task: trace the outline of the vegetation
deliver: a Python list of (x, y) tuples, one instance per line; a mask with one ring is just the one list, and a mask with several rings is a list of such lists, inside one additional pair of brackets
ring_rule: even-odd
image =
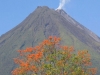
[(49, 38), (45, 40), (37, 46), (33, 47), (27, 48), (24, 50), (18, 50), (19, 54), (20, 53), (19, 57), (15, 58), (14, 57), (14, 62), (19, 65), (17, 68), (12, 71), (12, 75), (95, 75), (97, 70), (96, 68), (91, 68), (92, 65), (91, 60), (90, 54), (89, 54), (87, 50), (84, 50), (78, 51), (76, 54), (74, 48), (72, 47), (64, 46), (60, 45), (60, 41), (61, 39), (57, 37), (54, 37), (50, 36)]

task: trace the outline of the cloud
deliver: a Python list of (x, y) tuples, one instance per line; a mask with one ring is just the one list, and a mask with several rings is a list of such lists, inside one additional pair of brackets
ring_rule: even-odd
[(62, 9), (65, 5), (66, 4), (71, 0), (60, 0), (59, 7), (56, 9)]

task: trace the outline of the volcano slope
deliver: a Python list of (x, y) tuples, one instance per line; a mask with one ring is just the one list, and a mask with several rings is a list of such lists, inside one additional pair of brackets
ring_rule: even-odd
[(58, 10), (51, 9), (46, 6), (39, 6), (35, 11), (31, 13), (27, 18), (14, 28), (9, 31), (0, 37), (0, 75), (11, 75), (11, 72), (16, 66), (13, 61), (13, 58), (17, 57), (18, 53), (16, 51), (20, 49), (25, 49), (27, 47), (34, 46), (38, 44), (38, 43), (42, 41), (49, 36), (57, 36), (61, 38), (62, 39), (61, 44), (70, 46), (74, 46), (75, 50), (75, 51), (85, 49), (87, 49), (91, 55), (93, 66), (98, 68), (98, 70), (97, 75), (99, 75), (100, 73), (99, 68), (100, 70), (100, 38), (92, 32), (83, 26), (68, 15), (65, 11), (61, 9), (62, 10), (56, 9)]

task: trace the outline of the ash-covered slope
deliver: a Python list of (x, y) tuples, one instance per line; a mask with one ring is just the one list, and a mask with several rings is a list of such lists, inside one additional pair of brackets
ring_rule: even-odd
[[(93, 33), (89, 30), (83, 26), (81, 25), (73, 19), (66, 13), (62, 10), (57, 10), (51, 9), (45, 6), (41, 7), (39, 5), (36, 10), (27, 17), (24, 21), (14, 28), (5, 34), (0, 37), (0, 75), (11, 75), (12, 68), (13, 69), (14, 69), (16, 65), (14, 64), (13, 59), (13, 58), (17, 56), (17, 52), (16, 51), (20, 49), (25, 49), (26, 47), (38, 45), (37, 44), (49, 36), (53, 35), (61, 37), (62, 41), (63, 44), (70, 45), (74, 46), (76, 50), (83, 49), (88, 49), (90, 53), (92, 56), (92, 61), (94, 66), (98, 66), (99, 70), (100, 68), (100, 53), (99, 55), (100, 47), (100, 39)], [(100, 73), (99, 71), (98, 73)]]
[[(69, 28), (69, 31), (82, 42), (88, 45), (89, 46), (90, 46), (95, 49), (99, 51), (100, 51), (100, 38), (95, 34), (91, 31), (76, 21), (68, 15), (65, 11), (61, 9), (62, 10), (57, 9), (56, 11), (62, 15), (66, 20), (67, 22), (68, 20), (70, 24), (66, 25), (66, 27)], [(67, 26), (68, 26), (69, 27), (67, 27)], [(98, 46), (98, 44), (99, 44), (99, 45)]]

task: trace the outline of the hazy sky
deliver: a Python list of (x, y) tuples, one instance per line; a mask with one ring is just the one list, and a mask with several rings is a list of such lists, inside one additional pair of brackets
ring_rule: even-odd
[[(12, 29), (12, 28), (16, 26), (20, 23), (32, 12), (38, 7), (36, 6), (47, 6), (54, 9), (58, 8), (60, 0), (0, 0), (0, 35), (4, 34), (8, 31)], [(69, 2), (65, 5), (64, 10), (72, 17), (81, 24), (83, 25), (95, 33), (99, 36), (100, 36), (100, 0), (70, 0), (70, 2)]]

